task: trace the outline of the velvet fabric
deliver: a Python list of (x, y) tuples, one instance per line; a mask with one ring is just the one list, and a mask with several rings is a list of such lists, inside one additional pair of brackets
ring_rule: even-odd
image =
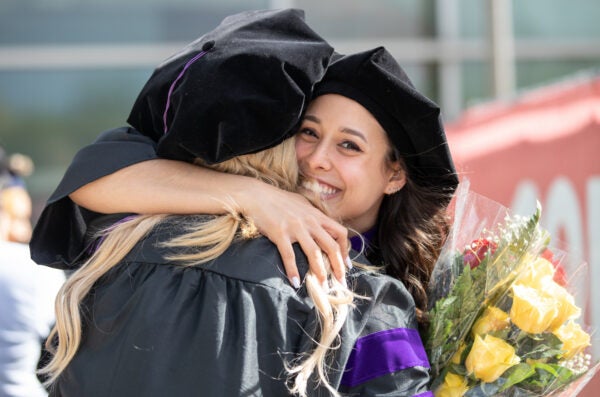
[(140, 93), (128, 118), (129, 124), (158, 143), (158, 155), (165, 158), (188, 161), (198, 157), (209, 163), (218, 163), (236, 156), (255, 152), (274, 146), (293, 134), (311, 95), (314, 84), (323, 77), (333, 49), (304, 22), (304, 14), (301, 10), (287, 9), (244, 12), (225, 18), (222, 23), (158, 66)]
[(405, 72), (390, 53), (383, 46), (374, 49), (345, 56), (338, 57), (331, 63), (323, 80), (315, 89), (314, 97), (326, 94), (339, 94), (354, 100), (367, 109), (378, 121), (387, 133), (392, 143), (406, 162), (411, 177), (417, 184), (429, 187), (441, 187), (453, 191), (458, 184), (458, 180), (441, 119), (439, 106), (417, 91)]
[[(51, 397), (84, 397), (247, 396), (279, 397), (291, 395), (286, 388), (287, 373), (285, 367), (314, 348), (318, 321), (313, 303), (304, 286), (296, 290), (288, 283), (277, 248), (264, 237), (235, 241), (219, 258), (194, 266), (185, 267), (167, 257), (189, 252), (189, 248), (168, 248), (164, 243), (186, 232), (188, 226), (212, 219), (212, 216), (170, 216), (135, 245), (123, 260), (99, 279), (81, 304), (84, 333), (79, 349), (52, 389)], [(361, 298), (356, 299), (328, 361), (327, 373), (332, 386), (347, 396), (411, 396), (428, 391), (429, 363), (420, 358), (423, 346), (418, 334), (413, 299), (400, 281), (355, 267), (347, 273), (347, 281)], [(310, 378), (307, 395), (314, 397), (331, 396), (324, 387)], [(307, 260), (296, 243), (294, 249), (301, 277), (309, 270)], [(98, 219), (99, 223), (113, 224), (113, 219)]]

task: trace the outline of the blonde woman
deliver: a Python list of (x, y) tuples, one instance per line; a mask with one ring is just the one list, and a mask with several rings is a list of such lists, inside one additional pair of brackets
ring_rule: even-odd
[[(333, 274), (318, 251), (326, 271), (318, 277), (308, 269), (306, 258), (296, 249), (298, 280), (288, 283), (283, 262), (275, 246), (259, 234), (252, 221), (243, 217), (227, 198), (221, 204), (230, 211), (220, 216), (201, 215), (193, 216), (142, 215), (122, 218), (116, 224), (113, 217), (95, 217), (94, 226), (98, 233), (88, 236), (88, 258), (76, 264), (78, 270), (68, 279), (57, 300), (57, 324), (50, 343), (55, 355), (45, 370), (54, 396), (262, 395), (267, 396), (296, 395), (428, 395), (428, 361), (416, 330), (415, 307), (412, 297), (400, 281), (355, 267), (345, 279)], [(174, 115), (169, 110), (170, 100), (187, 76), (216, 78), (204, 69), (193, 69), (196, 61), (205, 68), (219, 58), (209, 52), (224, 42), (210, 35), (194, 45), (202, 50), (181, 55), (183, 68), (160, 67), (143, 90), (137, 103), (150, 107), (150, 126), (155, 121), (153, 84), (167, 82), (167, 100), (156, 125), (164, 127), (166, 134), (159, 139), (159, 150), (188, 162), (193, 152), (205, 167), (255, 180), (282, 191), (294, 191), (299, 175), (295, 150), (296, 140), (287, 139), (296, 128), (280, 128), (273, 118), (259, 129), (261, 116), (242, 99), (244, 93), (239, 84), (235, 86), (239, 106), (216, 115), (218, 128), (196, 129), (210, 114), (178, 102)], [(243, 54), (243, 68), (255, 71), (247, 77), (255, 85), (257, 76), (267, 76), (272, 82), (283, 70), (285, 80), (294, 89), (308, 86), (288, 64), (282, 67), (276, 56), (256, 59)], [(269, 35), (284, 32), (300, 24), (295, 11), (273, 11), (236, 17), (234, 23), (248, 38), (248, 27), (258, 16), (258, 29), (269, 25)], [(381, 131), (373, 132), (381, 144), (373, 155), (374, 164), (385, 159), (391, 148)], [(395, 167), (386, 168), (379, 183), (392, 188), (403, 183)], [(280, 121), (294, 126), (302, 111), (286, 108)], [(299, 55), (297, 45), (306, 46), (307, 31), (290, 44), (295, 61)], [(300, 63), (312, 72), (324, 63), (312, 49), (312, 64)], [(244, 128), (225, 134), (228, 124), (243, 116)], [(280, 89), (262, 93), (279, 98), (286, 83), (280, 82)], [(263, 54), (274, 38), (252, 44), (268, 46), (255, 54)], [(246, 95), (256, 99), (256, 88), (253, 84)], [(264, 60), (277, 61), (272, 70), (265, 67)], [(209, 141), (219, 142), (214, 151), (206, 148)], [(225, 41), (230, 52), (237, 43)], [(164, 77), (175, 70), (175, 80)], [(225, 91), (210, 91), (213, 98)]]
[[(426, 387), (428, 376), (425, 368), (377, 377), (354, 387), (348, 387), (343, 380), (364, 376), (366, 363), (351, 361), (356, 349), (377, 359), (396, 364), (416, 359), (409, 346), (403, 351), (393, 338), (393, 331), (414, 320), (414, 302), (400, 281), (354, 267), (347, 279), (358, 297), (332, 276), (324, 287), (310, 272), (303, 255), (298, 251), (298, 267), (306, 284), (298, 290), (288, 284), (277, 249), (242, 218), (234, 213), (220, 216), (135, 216), (115, 224), (109, 219), (98, 250), (67, 280), (57, 299), (57, 324), (51, 337), (58, 341), (52, 361), (43, 371), (50, 376), (51, 396), (129, 396), (202, 395), (219, 396), (252, 395), (276, 396), (289, 395), (336, 395), (339, 389), (349, 394), (370, 395), (383, 391), (413, 390)], [(295, 189), (298, 175), (293, 140), (289, 139), (277, 147), (223, 162), (214, 169), (253, 177), (287, 191)], [(360, 338), (375, 331), (390, 334), (387, 343)]]

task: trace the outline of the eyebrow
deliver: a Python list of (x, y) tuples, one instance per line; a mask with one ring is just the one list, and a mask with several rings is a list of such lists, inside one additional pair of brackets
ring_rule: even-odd
[[(365, 142), (367, 142), (367, 140), (364, 134), (359, 131), (356, 130), (348, 127), (345, 127), (340, 130), (345, 133), (350, 134), (359, 138)], [(304, 119), (320, 124), (321, 120), (317, 117), (313, 115), (309, 114), (304, 115)]]

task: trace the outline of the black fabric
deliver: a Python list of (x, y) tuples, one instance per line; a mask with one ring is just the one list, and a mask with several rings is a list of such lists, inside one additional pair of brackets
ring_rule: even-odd
[(158, 142), (158, 154), (162, 157), (186, 161), (199, 157), (210, 163), (220, 162), (241, 154), (252, 153), (276, 145), (294, 133), (309, 99), (314, 84), (322, 78), (333, 49), (305, 23), (302, 11), (289, 9), (245, 12), (228, 17), (216, 28), (203, 36), (166, 61), (156, 69), (137, 98), (128, 120), (133, 127)]
[(381, 46), (371, 50), (350, 55), (337, 57), (330, 65), (322, 82), (316, 86), (314, 96), (329, 94), (339, 94), (355, 100), (372, 113), (386, 131), (391, 141), (406, 162), (412, 179), (418, 184), (426, 186), (447, 188), (452, 191), (457, 187), (458, 180), (440, 116), (440, 110), (437, 105), (417, 91), (407, 75), (390, 53)]
[[(303, 288), (295, 290), (288, 284), (277, 248), (265, 238), (235, 242), (220, 258), (201, 265), (184, 268), (166, 259), (165, 255), (177, 253), (179, 249), (165, 248), (159, 244), (178, 235), (183, 224), (207, 218), (172, 216), (136, 245), (120, 263), (99, 280), (83, 303), (84, 327), (82, 345), (54, 387), (51, 396), (71, 397), (190, 396), (286, 396), (284, 360), (290, 360), (312, 348), (316, 322), (313, 304)], [(366, 273), (355, 267), (348, 275), (349, 285), (369, 299), (358, 299), (341, 333), (341, 342), (330, 364), (329, 376), (332, 384), (338, 388), (348, 358), (357, 339), (371, 333), (402, 327), (416, 328), (414, 302), (400, 281), (384, 276)], [(428, 372), (427, 368), (410, 368), (367, 381), (349, 390), (347, 395), (374, 396), (412, 396), (427, 390)], [(308, 268), (306, 258), (296, 245), (295, 250), (299, 270), (303, 276)], [(310, 384), (309, 396), (328, 396), (322, 387)]]
[[(189, 161), (198, 156), (210, 163), (223, 161), (234, 156), (257, 151), (276, 145), (294, 132), (314, 85), (323, 75), (333, 49), (305, 24), (301, 10), (269, 10), (244, 12), (227, 18), (214, 30), (206, 34), (158, 67), (142, 90), (133, 107), (128, 121), (140, 131), (125, 127), (105, 132), (95, 143), (79, 151), (56, 190), (49, 199), (34, 229), (30, 245), (32, 258), (37, 263), (63, 269), (73, 269), (85, 255), (83, 240), (89, 223), (99, 215), (79, 207), (68, 198), (69, 194), (86, 184), (132, 164), (160, 157)], [(168, 127), (166, 135), (163, 130), (163, 116), (168, 100), (169, 108), (166, 123)], [(186, 68), (186, 63), (205, 50), (205, 54)]]
[[(144, 161), (157, 158), (155, 142), (129, 127), (122, 127), (103, 132), (94, 143), (83, 148), (77, 153), (58, 186), (49, 199), (34, 228), (30, 245), (31, 258), (37, 263), (64, 270), (75, 269), (79, 261), (85, 257), (86, 251), (85, 236), (92, 221), (101, 215), (76, 205), (68, 195), (84, 185), (130, 165)], [(115, 215), (118, 218), (126, 215)]]

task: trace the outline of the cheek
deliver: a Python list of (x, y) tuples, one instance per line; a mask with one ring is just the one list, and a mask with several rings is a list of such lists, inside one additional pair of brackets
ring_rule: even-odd
[(353, 178), (353, 183), (358, 185), (362, 197), (369, 197), (369, 200), (376, 199), (385, 194), (385, 190), (388, 185), (389, 176), (384, 166), (382, 166), (380, 162), (369, 162), (353, 169), (351, 173), (348, 173), (349, 178)]
[(338, 177), (343, 181), (345, 188), (347, 197), (360, 197), (367, 196), (375, 189), (374, 185), (379, 185), (380, 175), (379, 170), (369, 167), (368, 163), (361, 161), (338, 161), (335, 166)]
[(369, 161), (363, 162), (355, 167), (357, 172), (368, 177), (364, 182), (371, 185), (376, 184), (380, 184), (387, 180), (388, 176), (388, 167), (386, 167), (385, 162), (378, 159), (370, 159)]
[(295, 144), (296, 160), (300, 163), (301, 160), (305, 157), (308, 150), (306, 143), (301, 141), (300, 139), (296, 139)]

